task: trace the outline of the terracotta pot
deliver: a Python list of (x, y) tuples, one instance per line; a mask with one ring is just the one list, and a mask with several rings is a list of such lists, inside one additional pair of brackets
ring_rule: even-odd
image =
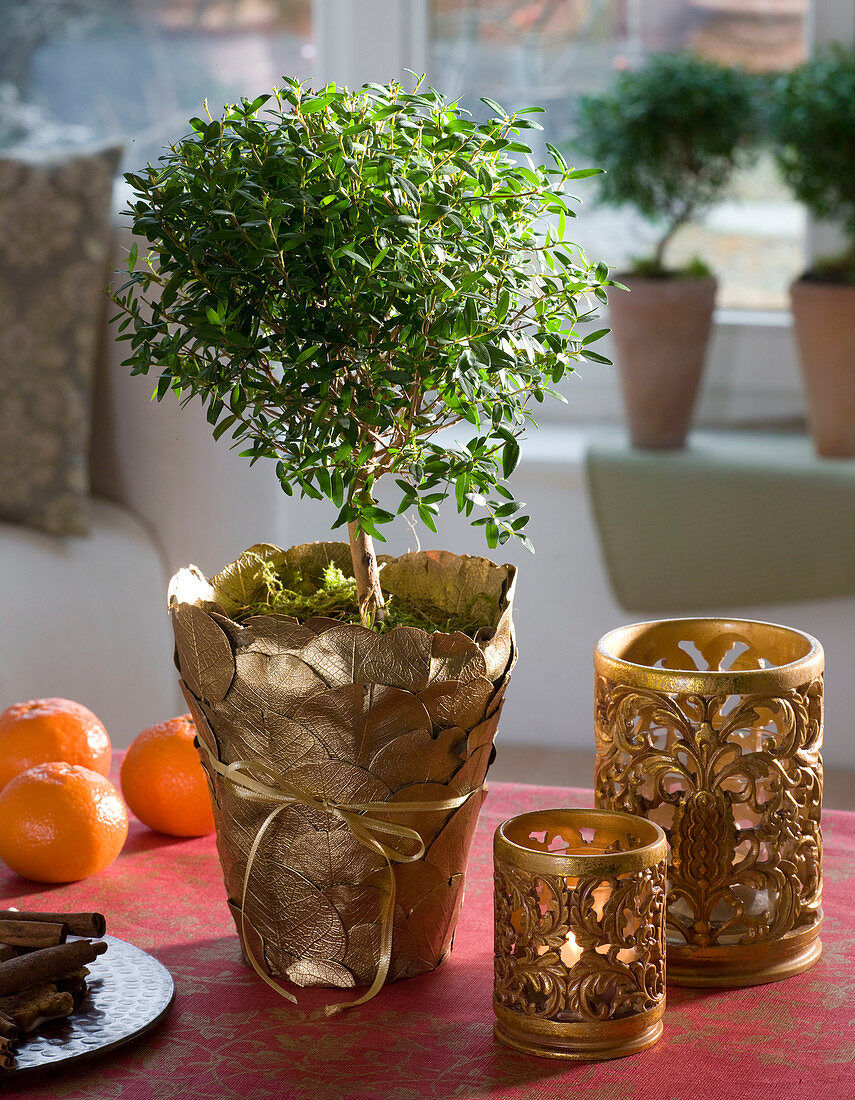
[[(467, 857), (485, 792), (484, 783), (505, 689), (516, 655), (511, 615), (515, 570), (483, 559), (433, 551), (381, 558), (385, 592), (445, 610), (467, 606), (482, 625), (475, 638), (400, 626), (381, 636), (364, 627), (317, 616), (305, 623), (281, 614), (235, 618), (237, 607), (258, 599), (263, 565), (298, 567), (305, 577), (318, 578), (329, 561), (347, 569), (351, 555), (345, 543), (312, 543), (285, 551), (262, 543), (207, 581), (192, 567), (173, 578), (170, 600), (181, 686), (197, 726), (200, 756), (208, 774), (227, 898), (246, 957), (267, 973), (303, 985), (346, 987), (415, 976), (437, 967), (449, 953), (462, 898)], [(381, 941), (386, 920), (392, 921), (391, 957), (382, 962)], [(409, 838), (383, 830), (383, 822), (408, 829)], [(408, 856), (420, 842), (421, 858)]]
[(628, 428), (633, 446), (654, 449), (680, 448), (684, 446), (695, 404), (710, 334), (717, 284), (713, 277), (656, 279), (632, 275), (620, 275), (617, 279), (629, 288), (630, 294), (615, 290), (610, 296), (610, 321), (617, 351), (617, 361)]
[(790, 287), (795, 332), (806, 395), (809, 424), (817, 454), (830, 457), (855, 457), (855, 285), (841, 285), (799, 280)]

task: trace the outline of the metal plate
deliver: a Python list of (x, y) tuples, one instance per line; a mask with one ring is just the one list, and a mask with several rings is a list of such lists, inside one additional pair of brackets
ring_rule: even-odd
[(16, 1069), (6, 1073), (11, 1076), (78, 1061), (111, 1051), (154, 1027), (168, 1011), (174, 998), (174, 984), (170, 973), (153, 957), (138, 947), (109, 935), (104, 935), (108, 950), (89, 964), (88, 993), (70, 1017), (47, 1024), (21, 1041), (16, 1050)]

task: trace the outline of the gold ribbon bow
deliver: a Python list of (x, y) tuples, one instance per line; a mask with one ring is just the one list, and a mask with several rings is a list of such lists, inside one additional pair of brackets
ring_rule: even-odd
[[(325, 1006), (325, 1015), (330, 1016), (364, 1003), (375, 997), (384, 984), (390, 967), (396, 890), (393, 862), (412, 862), (421, 858), (426, 850), (422, 838), (414, 829), (370, 816), (375, 810), (387, 813), (453, 810), (463, 805), (476, 791), (440, 800), (413, 802), (338, 803), (313, 796), (293, 784), (283, 775), (259, 760), (241, 759), (225, 766), (204, 742), (197, 736), (194, 742), (210, 768), (224, 778), (259, 798), (276, 803), (256, 835), (247, 859), (241, 899), (241, 936), (246, 953), (254, 970), (272, 988), (291, 1002), (297, 1003), (296, 998), (272, 979), (257, 962), (247, 940), (245, 921), (246, 898), (253, 864), (265, 832), (279, 813), (296, 803), (323, 811), (345, 822), (353, 835), (361, 844), (383, 856), (387, 864), (389, 887), (381, 918), (380, 960), (375, 978), (367, 993), (353, 1001)], [(383, 835), (416, 844), (415, 850), (408, 855), (380, 839)]]

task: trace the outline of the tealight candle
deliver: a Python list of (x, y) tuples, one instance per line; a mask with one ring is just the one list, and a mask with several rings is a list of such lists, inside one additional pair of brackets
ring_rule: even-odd
[[(582, 953), (582, 949), (578, 944), (572, 931), (569, 931), (560, 952), (561, 960), (568, 969), (572, 969), (581, 957)], [(546, 953), (548, 949), (545, 944), (539, 953)]]
[(635, 1053), (653, 1044), (661, 1036), (665, 997), (665, 942), (664, 935), (666, 839), (660, 826), (627, 814), (595, 810), (553, 809), (524, 814), (501, 824), (494, 837), (495, 887), (495, 1035), (505, 1044), (527, 1052), (553, 1057), (599, 1060)]

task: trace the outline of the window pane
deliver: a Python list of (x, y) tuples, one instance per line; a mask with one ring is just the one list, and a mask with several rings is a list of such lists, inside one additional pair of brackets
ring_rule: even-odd
[(202, 113), (206, 96), (212, 115), (235, 97), (260, 95), (285, 75), (311, 76), (314, 49), (311, 42), (311, 0), (0, 0), (0, 143), (7, 146), (22, 142), (34, 147), (119, 137), (126, 142), (125, 165), (135, 167), (158, 157), (164, 144), (186, 132), (188, 117)]
[[(712, 60), (766, 72), (794, 66), (805, 57), (807, 0), (599, 0), (432, 0), (432, 81), (450, 95), (462, 95), (471, 111), (479, 96), (490, 96), (511, 109), (536, 104), (547, 109), (535, 154), (542, 157), (544, 140), (562, 146), (572, 139), (577, 96), (606, 89), (617, 70), (640, 67), (651, 53), (689, 48)], [(699, 254), (714, 270), (720, 281), (718, 304), (725, 308), (786, 309), (788, 284), (805, 265), (805, 214), (780, 182), (768, 154), (736, 177), (725, 200), (699, 224), (686, 225), (674, 239), (668, 259), (675, 266)], [(657, 234), (643, 220), (627, 212), (595, 207), (596, 183), (575, 185), (585, 207), (574, 236), (595, 256), (619, 267), (647, 251)], [(582, 167), (584, 158), (574, 153), (572, 160)]]

